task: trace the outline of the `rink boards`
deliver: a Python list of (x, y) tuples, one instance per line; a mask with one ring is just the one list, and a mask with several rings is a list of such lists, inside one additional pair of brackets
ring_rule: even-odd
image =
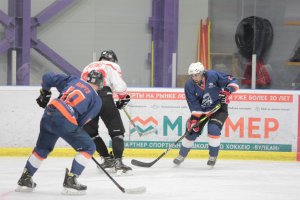
[[(295, 91), (251, 90), (240, 90), (231, 96), (231, 102), (229, 106), (229, 116), (223, 128), (222, 133), (220, 158), (229, 159), (250, 159), (283, 160), (299, 160), (299, 145), (299, 92)], [(126, 131), (125, 136), (125, 157), (157, 157), (185, 132), (186, 122), (190, 114), (182, 88), (177, 89), (163, 88), (128, 88), (132, 99), (127, 110), (136, 127), (134, 128), (122, 110), (121, 114)], [(28, 155), (35, 143), (39, 130), (39, 122), (44, 110), (37, 106), (35, 100), (39, 93), (39, 87), (21, 87), (0, 87), (0, 95), (6, 97), (3, 101), (3, 108), (0, 112), (2, 130), (0, 144), (0, 156), (11, 155)], [(193, 151), (188, 155), (192, 158), (207, 158), (207, 130), (205, 126), (203, 133), (195, 142)], [(55, 156), (69, 156), (75, 153), (64, 141), (58, 140), (57, 149), (50, 155)], [(100, 121), (100, 132), (108, 146), (112, 146), (105, 127)], [(179, 144), (165, 156), (174, 157), (178, 152)], [(53, 98), (58, 94), (53, 90)]]

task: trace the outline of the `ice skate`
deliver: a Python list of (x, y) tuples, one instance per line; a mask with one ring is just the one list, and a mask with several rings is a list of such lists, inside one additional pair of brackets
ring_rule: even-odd
[(122, 162), (122, 158), (116, 158), (115, 161), (115, 170), (118, 176), (126, 174), (124, 175), (132, 175), (132, 168), (126, 165)]
[(178, 155), (173, 161), (174, 164), (179, 165), (184, 161), (185, 157), (184, 157), (180, 155)]
[(217, 158), (218, 157), (209, 156), (209, 160), (207, 161), (207, 165), (211, 167), (212, 168), (213, 168), (216, 162)]
[[(101, 157), (102, 161), (103, 160), (101, 164), (100, 164), (102, 168), (104, 168), (107, 172), (114, 173), (115, 173), (115, 159), (113, 157), (109, 156), (110, 157)], [(102, 171), (99, 166), (97, 166), (101, 171), (102, 173)]]
[(34, 182), (33, 182), (32, 178), (29, 174), (28, 170), (25, 168), (20, 179), (19, 178), (17, 185), (18, 183), (18, 187), (14, 190), (17, 192), (30, 192), (34, 191), (35, 187), (36, 187), (36, 183)]
[(77, 181), (77, 176), (74, 174), (72, 172), (71, 174), (67, 168), (66, 171), (65, 176), (63, 184), (64, 190), (63, 188), (62, 194), (67, 195), (84, 195), (86, 193), (87, 187), (87, 186), (79, 184)]

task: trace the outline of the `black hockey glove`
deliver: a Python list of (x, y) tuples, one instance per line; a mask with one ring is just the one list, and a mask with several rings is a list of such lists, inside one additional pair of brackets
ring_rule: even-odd
[(231, 94), (231, 92), (228, 88), (224, 88), (224, 90), (221, 90), (219, 94), (220, 100), (221, 98), (221, 103), (224, 104), (229, 104), (230, 101), (229, 98)]
[(127, 105), (130, 101), (130, 95), (126, 95), (126, 97), (122, 99), (119, 99), (116, 103), (116, 107), (119, 109), (121, 109)]
[(47, 105), (51, 97), (51, 93), (52, 95), (51, 91), (43, 90), (45, 89), (40, 89), (40, 95), (36, 100), (37, 103), (40, 107), (45, 108)]

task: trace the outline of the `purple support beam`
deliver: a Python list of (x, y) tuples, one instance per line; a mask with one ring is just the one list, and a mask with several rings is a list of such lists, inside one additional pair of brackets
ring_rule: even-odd
[(11, 49), (11, 45), (8, 40), (9, 39), (4, 38), (6, 39), (3, 39), (0, 43), (0, 54), (2, 54), (6, 52), (10, 47)]
[(1, 9), (0, 11), (0, 23), (4, 25), (5, 27), (9, 26), (12, 22), (12, 21), (11, 17), (7, 16)]
[(72, 74), (76, 76), (80, 77), (81, 72), (76, 68), (74, 67), (59, 55), (49, 47), (41, 41), (39, 40), (32, 40), (32, 47), (38, 52), (54, 64), (60, 69), (67, 74)]
[(172, 87), (172, 54), (175, 53), (177, 54), (178, 44), (178, 12), (179, 0), (152, 0), (152, 16), (149, 20), (149, 25), (153, 28), (152, 35), (152, 39), (154, 42), (154, 87)]
[(55, 2), (35, 16), (32, 20), (31, 42), (32, 48), (33, 48), (47, 59), (54, 64), (65, 73), (70, 74), (77, 76), (80, 76), (81, 72), (75, 67), (58, 54), (53, 50), (41, 41), (37, 39), (37, 30), (36, 32), (37, 27), (45, 23), (52, 17), (60, 11), (61, 11), (75, 1), (73, 0), (61, 0)]
[(29, 85), (30, 77), (30, 49), (31, 47), (35, 49), (47, 59), (59, 67), (63, 71), (68, 74), (71, 74), (79, 76), (80, 72), (77, 68), (73, 66), (42, 42), (37, 39), (37, 27), (45, 23), (58, 13), (75, 1), (76, 0), (58, 0), (56, 1), (33, 18), (30, 17), (31, 11), (31, 0), (8, 0), (8, 16), (0, 9), (0, 22), (5, 28), (5, 38), (0, 43), (0, 54), (7, 52), (7, 62), (8, 66), (7, 73), (7, 84), (12, 85), (12, 64), (11, 60), (12, 56), (12, 51), (15, 50), (17, 58), (17, 78), (16, 76), (17, 85)]
[(44, 24), (48, 21), (59, 12), (63, 10), (68, 6), (74, 2), (74, 0), (59, 0), (61, 1), (56, 1), (49, 6), (38, 14), (33, 18), (32, 26), (35, 26)]
[(5, 32), (6, 40), (10, 41), (10, 47), (7, 51), (7, 83), (8, 85), (12, 85), (13, 84), (12, 79), (13, 72), (12, 67), (12, 51), (15, 47), (16, 46), (15, 41), (16, 41), (15, 37), (17, 30), (15, 19), (16, 19), (15, 14), (16, 16), (15, 6), (16, 8), (16, 0), (13, 0), (9, 2), (8, 7), (8, 14), (11, 19), (13, 19), (14, 22), (14, 26), (6, 27)]
[(19, 85), (29, 85), (30, 83), (30, 46), (31, 48), (30, 42), (31, 38), (30, 35), (30, 29), (31, 19), (30, 15), (31, 11), (31, 6), (30, 1), (32, 0), (14, 0), (15, 8), (15, 13), (14, 13), (16, 18), (15, 21), (17, 29), (17, 33), (15, 36), (15, 46), (17, 62), (16, 63), (16, 84)]
[(20, 85), (29, 85), (30, 83), (30, 54), (31, 40), (31, 36), (30, 32), (31, 30), (30, 26), (31, 22), (31, 0), (23, 0), (22, 9), (22, 13), (23, 19), (21, 23), (22, 23), (22, 33), (23, 31), (22, 37), (22, 41), (21, 43), (22, 49), (19, 55), (20, 62), (17, 66), (17, 84)]
[(164, 74), (167, 74), (168, 78), (167, 81), (164, 77), (163, 85), (166, 86), (171, 87), (172, 85), (172, 54), (175, 53), (177, 54), (178, 48), (177, 50), (178, 44), (178, 12), (179, 12), (178, 8), (179, 0), (165, 0), (165, 8), (164, 23), (165, 21), (164, 28), (164, 57), (164, 61), (163, 63), (165, 67), (164, 68)]

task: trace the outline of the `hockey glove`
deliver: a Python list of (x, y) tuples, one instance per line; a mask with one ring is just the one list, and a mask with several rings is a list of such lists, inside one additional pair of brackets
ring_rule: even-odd
[(224, 88), (224, 89), (220, 91), (219, 96), (221, 100), (221, 103), (224, 104), (229, 104), (230, 101), (229, 98), (231, 94), (231, 92), (228, 88)]
[(45, 89), (40, 89), (40, 95), (36, 100), (37, 103), (40, 107), (45, 108), (47, 105), (51, 97), (51, 93), (52, 95), (51, 91), (43, 90)]
[(200, 118), (200, 116), (197, 116), (192, 114), (188, 121), (187, 126), (187, 128), (188, 132), (192, 134), (193, 133), (198, 133), (200, 131), (200, 127), (199, 125), (195, 127), (194, 126), (199, 122)]
[(126, 95), (125, 98), (121, 99), (119, 99), (116, 103), (116, 107), (119, 109), (121, 109), (127, 105), (130, 101), (130, 95)]

